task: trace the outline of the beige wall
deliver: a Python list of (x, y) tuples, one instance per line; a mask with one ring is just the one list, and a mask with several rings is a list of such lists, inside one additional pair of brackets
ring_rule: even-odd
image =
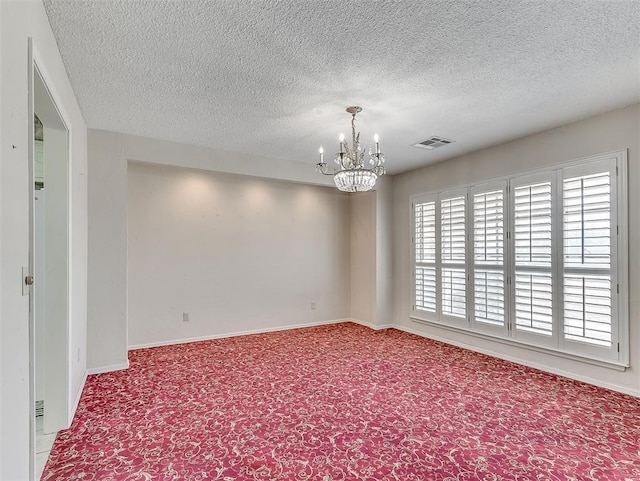
[(393, 236), (393, 219), (392, 212), (393, 190), (393, 177), (383, 177), (378, 180), (376, 194), (376, 211), (375, 215), (376, 231), (376, 249), (375, 272), (376, 283), (375, 300), (376, 309), (375, 316), (375, 325), (379, 327), (387, 326), (393, 323)]
[(350, 230), (351, 260), (350, 265), (351, 317), (356, 320), (369, 325), (375, 325), (376, 294), (376, 191), (350, 194), (351, 225)]
[[(393, 188), (394, 248), (394, 322), (404, 328), (503, 357), (606, 386), (640, 395), (640, 299), (637, 295), (640, 290), (640, 218), (637, 213), (640, 202), (640, 104), (631, 106), (483, 150), (431, 166), (395, 176)], [(582, 363), (475, 337), (462, 333), (412, 322), (410, 318), (411, 281), (410, 210), (410, 198), (414, 195), (448, 188), (533, 169), (560, 162), (628, 148), (629, 223), (630, 360), (631, 368), (624, 372)]]
[[(316, 323), (349, 317), (349, 256), (349, 202), (349, 198), (335, 189), (208, 171), (130, 162), (128, 168), (128, 346), (141, 346)], [(188, 312), (191, 320), (183, 322), (183, 312)]]
[(393, 183), (391, 177), (381, 177), (377, 183), (375, 191), (350, 194), (351, 224), (351, 317), (357, 321), (374, 328), (382, 328), (390, 326), (393, 320), (392, 308), (393, 304), (392, 276), (393, 260), (392, 252), (393, 244), (391, 207)]
[(128, 364), (127, 349), (127, 295), (126, 286), (127, 264), (126, 235), (127, 217), (127, 163), (124, 153), (125, 146), (121, 135), (102, 131), (88, 130), (88, 199), (89, 209), (88, 232), (89, 241), (88, 260), (88, 309), (87, 316), (88, 330), (87, 343), (88, 347), (87, 366), (91, 373), (126, 368)]

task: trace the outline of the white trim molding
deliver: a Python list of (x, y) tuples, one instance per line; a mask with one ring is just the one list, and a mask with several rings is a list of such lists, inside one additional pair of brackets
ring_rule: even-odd
[(72, 404), (70, 407), (70, 410), (68, 414), (68, 426), (70, 426), (75, 416), (84, 388), (89, 373), (85, 369), (80, 386), (76, 394)]
[(87, 375), (101, 374), (106, 373), (113, 372), (121, 370), (129, 369), (129, 362), (128, 360), (124, 363), (116, 364), (105, 366), (93, 368), (87, 370)]
[(353, 318), (354, 319), (349, 319), (344, 321), (346, 322), (350, 322), (367, 327), (374, 330), (383, 330), (396, 327), (392, 324), (388, 324), (376, 325), (372, 323)]
[(347, 322), (356, 322), (351, 319), (347, 318), (342, 319), (328, 320), (324, 321), (305, 323), (295, 324), (270, 328), (260, 329), (241, 331), (188, 338), (131, 345), (127, 348), (133, 350), (172, 345), (226, 338), (248, 335), (257, 334), (303, 328), (342, 323)]

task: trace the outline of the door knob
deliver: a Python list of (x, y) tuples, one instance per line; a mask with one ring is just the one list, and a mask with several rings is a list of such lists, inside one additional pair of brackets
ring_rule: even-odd
[(34, 277), (31, 275), (27, 275), (25, 278), (25, 284), (30, 286), (34, 284)]

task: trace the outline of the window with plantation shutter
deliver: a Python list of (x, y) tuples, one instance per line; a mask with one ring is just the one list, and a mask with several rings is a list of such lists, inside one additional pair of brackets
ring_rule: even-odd
[(612, 251), (616, 251), (612, 242), (612, 223), (614, 191), (612, 180), (615, 176), (614, 166), (609, 162), (600, 162), (577, 168), (568, 168), (563, 171), (562, 193), (563, 217), (562, 231), (563, 241), (563, 314), (564, 320), (563, 333), (566, 340), (607, 348), (611, 347), (613, 340), (613, 305), (611, 271)]
[(492, 185), (476, 186), (473, 190), (473, 268), (474, 320), (481, 325), (505, 327), (505, 227), (505, 210), (506, 182), (500, 182)]
[(517, 179), (513, 191), (513, 210), (514, 214), (513, 227), (514, 251), (514, 280), (515, 326), (516, 333), (520, 332), (543, 336), (550, 338), (553, 333), (552, 226), (552, 193), (551, 178), (530, 183), (523, 179)]
[(449, 197), (443, 196), (440, 201), (441, 221), (440, 235), (441, 249), (440, 259), (441, 263), (441, 308), (444, 315), (461, 318), (466, 318), (466, 198), (466, 194)]
[(413, 320), (445, 325), (449, 328), (475, 332), (474, 336), (496, 338), (507, 344), (528, 347), (569, 358), (617, 368), (628, 366), (629, 359), (627, 175), (626, 150), (569, 162), (536, 171), (413, 198)]
[(415, 309), (436, 313), (437, 301), (436, 278), (436, 201), (432, 201), (414, 203), (414, 230), (415, 264), (414, 276), (415, 292)]

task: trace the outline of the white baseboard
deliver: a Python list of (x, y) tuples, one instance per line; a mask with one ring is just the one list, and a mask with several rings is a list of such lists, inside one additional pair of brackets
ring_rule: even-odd
[(68, 414), (68, 426), (70, 426), (75, 414), (81, 398), (86, 381), (87, 380), (88, 372), (85, 370), (80, 386), (72, 404), (70, 412)]
[(382, 330), (395, 327), (393, 324), (390, 324), (376, 325), (367, 321), (363, 321), (358, 319), (353, 318), (348, 320), (349, 321), (369, 328), (375, 330)]
[(313, 327), (348, 322), (356, 322), (351, 319), (336, 319), (334, 320), (329, 320), (316, 322), (296, 324), (269, 328), (241, 331), (203, 336), (197, 337), (155, 342), (130, 345), (127, 349), (133, 350), (172, 345), (211, 340), (256, 334), (281, 331), (309, 327)]
[(111, 365), (92, 368), (87, 370), (87, 375), (99, 374), (117, 371), (127, 369), (129, 368), (129, 362), (128, 360), (124, 363), (117, 364)]
[(397, 325), (390, 326), (396, 329), (423, 337), (459, 347), (468, 350), (481, 353), (493, 357), (501, 359), (554, 374), (571, 379), (583, 382), (640, 398), (640, 391), (609, 383), (586, 376), (579, 375), (559, 369), (507, 355), (486, 349), (434, 335), (427, 335), (424, 333), (408, 327)]

